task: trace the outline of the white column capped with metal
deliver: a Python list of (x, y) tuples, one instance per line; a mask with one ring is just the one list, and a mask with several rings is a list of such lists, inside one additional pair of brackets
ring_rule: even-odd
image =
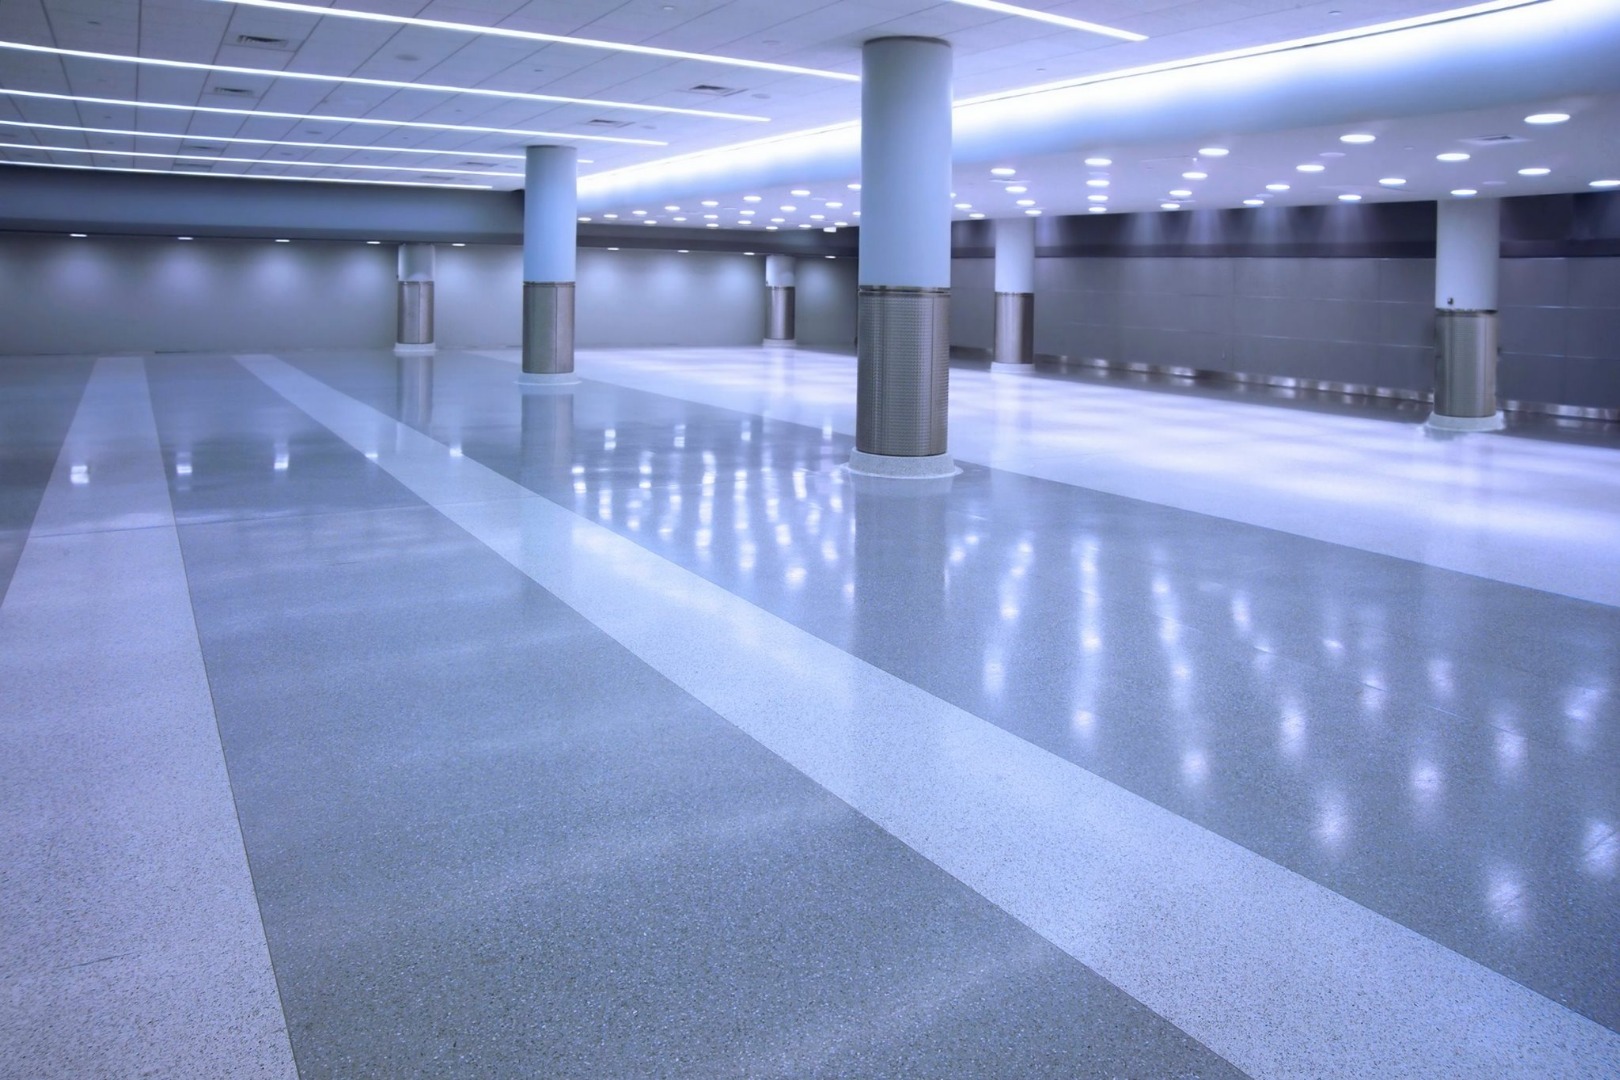
[(522, 381), (558, 383), (578, 381), (574, 373), (574, 329), (577, 232), (577, 151), (571, 146), (529, 146), (525, 152), (524, 227), (523, 267), (524, 271), (522, 361)]
[(765, 274), (769, 297), (768, 327), (764, 345), (774, 347), (785, 347), (796, 345), (796, 260), (794, 256), (781, 254), (766, 255)]
[(1033, 316), (1036, 239), (1036, 223), (1033, 217), (997, 220), (994, 224), (995, 267), (994, 350), (992, 372), (1026, 374), (1033, 372)]
[(1505, 425), (1497, 403), (1496, 378), (1498, 362), (1497, 325), (1500, 243), (1500, 200), (1457, 198), (1437, 203), (1436, 266), (1436, 351), (1434, 408), (1426, 424), (1432, 429), (1447, 431), (1498, 431)]
[(873, 475), (934, 478), (954, 475), (955, 468), (947, 449), (951, 180), (951, 48), (946, 42), (928, 38), (898, 37), (867, 41), (863, 47), (862, 102), (862, 213), (860, 234), (857, 417), (856, 446), (850, 464), (851, 471)]
[(409, 242), (398, 245), (397, 266), (397, 308), (395, 353), (402, 355), (422, 355), (435, 353), (434, 303), (436, 249), (432, 243)]

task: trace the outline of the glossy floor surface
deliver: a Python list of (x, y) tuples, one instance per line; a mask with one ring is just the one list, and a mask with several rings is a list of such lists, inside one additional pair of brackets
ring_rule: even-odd
[(963, 472), (949, 483), (858, 482), (840, 468), (851, 450), (853, 360), (815, 352), (668, 350), (583, 353), (577, 387), (521, 389), (508, 352), (399, 359), (385, 353), (0, 360), (0, 828), (0, 1060), (18, 1075), (581, 1076), (1605, 1077), (1620, 1066), (1620, 437), (1564, 443), (1505, 434), (1428, 440), (1407, 417), (1312, 412), (1062, 379), (953, 371), (951, 442)]

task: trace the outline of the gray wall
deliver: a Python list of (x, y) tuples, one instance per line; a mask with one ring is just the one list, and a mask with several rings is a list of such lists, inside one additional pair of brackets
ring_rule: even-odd
[[(1415, 390), (1432, 387), (1433, 261), (1419, 258), (1340, 258), (1101, 257), (1037, 259), (1035, 349), (1044, 354), (1276, 375)], [(1620, 258), (1503, 259), (1500, 394), (1504, 399), (1620, 407)], [(986, 349), (992, 345), (993, 260), (974, 257), (953, 262), (952, 343)]]
[[(106, 353), (136, 351), (227, 351), (386, 347), (394, 341), (395, 253), (394, 246), (317, 240), (278, 244), (262, 240), (93, 237), (84, 239), (15, 234), (0, 237), (0, 354)], [(579, 346), (756, 345), (763, 338), (766, 300), (762, 257), (723, 253), (584, 250), (580, 252), (577, 331)], [(520, 333), (521, 261), (518, 248), (504, 245), (439, 246), (436, 338), (445, 346), (517, 345)], [(847, 345), (854, 335), (854, 259), (801, 259), (799, 336), (807, 343)]]

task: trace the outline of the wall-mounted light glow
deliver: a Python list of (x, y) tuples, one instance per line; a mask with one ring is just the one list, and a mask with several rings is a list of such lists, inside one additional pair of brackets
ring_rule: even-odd
[(1532, 177), (1548, 175), (1551, 170), (1546, 167), (1528, 167), (1517, 170), (1519, 175)]
[[(587, 141), (650, 146), (668, 146), (666, 141), (649, 139), (546, 131), (418, 121), (388, 120), (357, 117), (232, 108), (219, 106), (197, 106), (0, 88), (0, 96), (5, 96), (167, 111), (318, 122), (339, 125), (367, 125), (384, 127), (499, 134), (573, 141)], [(589, 163), (588, 159), (580, 159), (580, 163)]]
[(1470, 155), (1463, 152), (1446, 152), (1436, 155), (1436, 160), (1444, 162), (1458, 162), (1470, 160)]
[[(364, 243), (373, 246), (380, 245), (382, 241), (374, 240), (369, 240)], [(183, 237), (180, 239), (188, 239)]]
[(1376, 136), (1370, 133), (1348, 133), (1339, 137), (1339, 141), (1349, 144), (1368, 144), (1376, 141)]
[(1090, 213), (1106, 213), (1108, 208), (1101, 206), (1092, 206), (1087, 208)]
[(1378, 182), (1382, 185), (1389, 186), (1400, 186), (1407, 183), (1406, 178), (1394, 177), (1381, 178)]
[(1201, 147), (1197, 152), (1198, 156), (1215, 157), (1222, 157), (1227, 156), (1230, 152), (1228, 148), (1216, 147)]
[(505, 28), (287, 2), (283, 0), (222, 0), (236, 5), (299, 13), (319, 17), (341, 18), (538, 42), (609, 51), (700, 61), (710, 63), (852, 82), (859, 82), (859, 76), (819, 69), (657, 47)]
[(769, 122), (769, 117), (756, 115), (563, 96), (352, 76), (339, 76), (275, 69), (253, 68), (133, 56), (0, 41), (0, 49), (179, 70), (206, 71), (273, 79), (282, 79), (344, 85), (358, 85), (497, 98), (501, 99), (589, 105), (604, 108), (750, 122)]
[(1537, 125), (1551, 125), (1565, 122), (1570, 119), (1570, 115), (1565, 113), (1549, 112), (1529, 115), (1524, 118), (1526, 123)]
[(1137, 42), (1147, 40), (1145, 35), (1032, 9), (1021, 7), (998, 0), (952, 0), (962, 5), (1007, 15), (1026, 18), (1065, 28), (1106, 36), (1126, 41)]
[(1304, 163), (1296, 166), (1296, 171), (1307, 173), (1315, 173), (1325, 171), (1325, 166), (1317, 163)]

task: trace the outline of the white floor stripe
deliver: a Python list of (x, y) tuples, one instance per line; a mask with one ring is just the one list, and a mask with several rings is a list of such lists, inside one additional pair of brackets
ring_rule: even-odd
[(1620, 1072), (1620, 1036), (1515, 982), (866, 664), (686, 571), (331, 389), (272, 356), (239, 358), (258, 377), (418, 493), (459, 492), (440, 511), (700, 700), (875, 822), (1241, 1068), (1259, 1077), (1601, 1077)]
[(17, 1077), (168, 1076), (294, 1077), (295, 1070), (223, 760), (141, 360), (101, 359), (93, 372), (0, 612), (0, 848), (0, 1073)]
[[(1612, 449), (1485, 434), (1438, 442), (1425, 436), (1416, 421), (1298, 411), (1254, 402), (1219, 400), (1044, 378), (1008, 378), (960, 368), (951, 374), (950, 445), (959, 460), (1180, 508), (1611, 605), (1620, 601), (1620, 472)], [(758, 349), (593, 349), (579, 353), (578, 371), (589, 378), (853, 435), (856, 360), (843, 354)], [(482, 350), (483, 354), (515, 362), (516, 351)]]

